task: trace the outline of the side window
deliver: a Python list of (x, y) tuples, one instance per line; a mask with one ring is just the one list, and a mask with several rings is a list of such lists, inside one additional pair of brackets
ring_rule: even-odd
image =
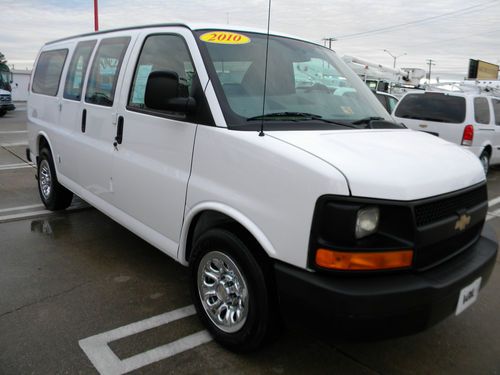
[(490, 120), (490, 112), (488, 102), (486, 98), (482, 97), (477, 97), (475, 98), (474, 99), (474, 103), (475, 121), (482, 124), (489, 124)]
[(86, 102), (99, 105), (108, 106), (112, 106), (116, 87), (117, 80), (119, 75), (120, 69), (130, 38), (128, 37), (120, 37), (116, 38), (111, 38), (102, 40), (95, 55), (92, 65), (92, 69), (88, 80), (85, 98)]
[(67, 75), (63, 94), (64, 98), (79, 101), (81, 98), (83, 84), (83, 80), (86, 74), (91, 54), (95, 46), (96, 42), (95, 40), (91, 41), (86, 41), (78, 43), (71, 61)]
[(46, 95), (55, 96), (57, 95), (62, 72), (66, 58), (68, 53), (68, 49), (61, 49), (50, 51), (42, 52), (38, 60), (33, 80), (32, 88), (32, 92)]
[(495, 123), (496, 125), (500, 125), (500, 99), (492, 99), (493, 108), (495, 119)]
[(144, 42), (135, 71), (128, 104), (128, 109), (147, 109), (144, 102), (146, 84), (150, 73), (158, 71), (172, 71), (178, 74), (180, 86), (179, 95), (183, 97), (194, 96), (194, 78), (196, 73), (187, 47), (182, 37), (175, 35), (164, 35), (150, 35)]

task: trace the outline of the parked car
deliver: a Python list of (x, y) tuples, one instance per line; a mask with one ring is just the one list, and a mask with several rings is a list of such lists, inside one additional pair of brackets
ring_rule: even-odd
[(387, 111), (388, 113), (392, 113), (398, 102), (398, 98), (393, 95), (383, 92), (374, 92), (375, 95)]
[(486, 174), (490, 164), (500, 164), (500, 98), (487, 95), (451, 92), (447, 93), (439, 92), (415, 92), (406, 94), (399, 102), (394, 113), (394, 118), (403, 123), (409, 128), (426, 132), (444, 139), (448, 141), (459, 145), (475, 154), (480, 160)]
[[(43, 204), (52, 211), (69, 207), (74, 193), (190, 269), (190, 286), (194, 303), (200, 318), (218, 342), (236, 352), (256, 349), (270, 337), (283, 315), (299, 315), (303, 323), (323, 321), (334, 333), (398, 335), (419, 331), (472, 304), (493, 270), (498, 244), (485, 220), (488, 204), (485, 177), (478, 159), (448, 142), (403, 128), (390, 117), (366, 85), (328, 48), (296, 38), (244, 29), (213, 29), (175, 24), (90, 33), (44, 44), (37, 58), (27, 108), (30, 159), (36, 161), (39, 192)], [(342, 88), (351, 87), (350, 95), (336, 95), (329, 85), (342, 81)], [(310, 84), (303, 86), (304, 76), (310, 77)]]

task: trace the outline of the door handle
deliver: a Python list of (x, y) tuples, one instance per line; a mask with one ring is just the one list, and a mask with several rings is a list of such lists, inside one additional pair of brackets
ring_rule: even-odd
[(118, 118), (117, 129), (117, 133), (115, 137), (115, 142), (112, 144), (116, 147), (117, 145), (122, 143), (123, 137), (123, 130), (124, 120), (123, 116), (119, 116)]
[(85, 133), (86, 129), (86, 118), (87, 113), (86, 109), (83, 109), (82, 115), (81, 128), (82, 133)]

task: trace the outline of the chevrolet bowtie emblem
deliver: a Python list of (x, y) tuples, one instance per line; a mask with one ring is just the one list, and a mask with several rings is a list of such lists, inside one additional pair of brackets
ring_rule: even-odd
[(463, 231), (470, 223), (471, 221), (471, 216), (470, 216), (466, 214), (462, 214), (456, 222), (455, 225), (455, 230)]

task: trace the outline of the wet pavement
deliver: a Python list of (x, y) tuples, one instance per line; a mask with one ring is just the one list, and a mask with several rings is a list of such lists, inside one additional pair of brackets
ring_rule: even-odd
[[(98, 211), (77, 199), (69, 210), (59, 213), (46, 212), (39, 199), (33, 168), (25, 160), (26, 136), (25, 111), (23, 105), (0, 120), (0, 374), (85, 374), (122, 372), (130, 370), (135, 374), (375, 374), (500, 374), (500, 267), (498, 263), (488, 284), (482, 291), (477, 302), (459, 316), (449, 318), (426, 332), (403, 338), (366, 343), (344, 343), (317, 337), (295, 325), (290, 326), (279, 338), (259, 352), (248, 355), (234, 355), (208, 339), (196, 317), (190, 313), (191, 300), (188, 289), (188, 274), (186, 269)], [(494, 203), (490, 208), (489, 222), (500, 234), (500, 198), (500, 168), (491, 172), (488, 179), (489, 199)]]

